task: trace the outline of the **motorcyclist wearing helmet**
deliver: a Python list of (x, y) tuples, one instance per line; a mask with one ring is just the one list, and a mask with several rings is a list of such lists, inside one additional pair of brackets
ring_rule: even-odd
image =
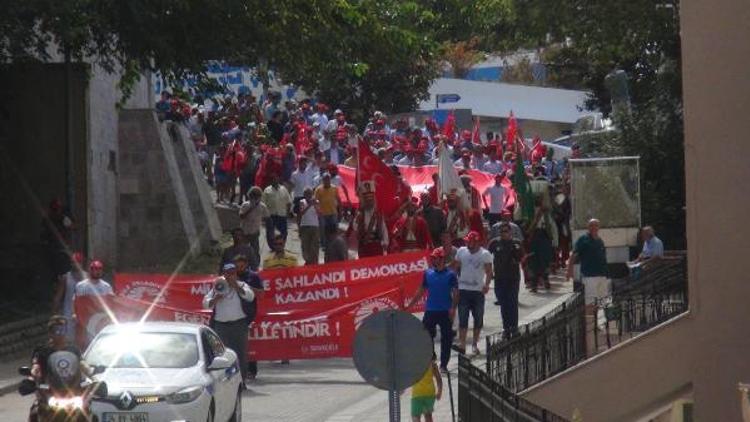
[[(49, 320), (47, 325), (48, 329), (48, 340), (46, 344), (36, 347), (32, 354), (31, 376), (37, 385), (44, 384), (48, 381), (47, 377), (49, 372), (48, 363), (50, 355), (59, 351), (67, 351), (72, 353), (79, 358), (81, 373), (88, 374), (90, 372), (83, 362), (80, 362), (81, 354), (79, 349), (68, 341), (67, 335), (66, 337), (68, 320), (64, 317), (60, 315), (53, 315)], [(40, 395), (41, 394), (37, 393), (37, 398), (30, 409), (29, 422), (38, 422), (38, 414)]]

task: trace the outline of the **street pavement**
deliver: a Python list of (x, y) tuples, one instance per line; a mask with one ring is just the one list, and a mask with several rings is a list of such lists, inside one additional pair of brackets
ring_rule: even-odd
[[(298, 421), (327, 422), (380, 422), (388, 420), (388, 393), (365, 383), (358, 374), (351, 359), (338, 358), (321, 360), (293, 360), (288, 366), (275, 362), (259, 362), (259, 377), (250, 384), (243, 398), (243, 418), (247, 421), (294, 422)], [(539, 318), (564, 301), (572, 292), (572, 285), (554, 276), (551, 291), (533, 294), (522, 288), (520, 295), (519, 317), (521, 325)], [(24, 421), (33, 397), (21, 397), (14, 391), (0, 397), (0, 421)], [(499, 307), (494, 304), (494, 295), (490, 289), (486, 302), (484, 335), (501, 331)], [(435, 421), (451, 421), (450, 395), (446, 383), (442, 400), (436, 402)], [(449, 366), (453, 389), (453, 404), (457, 407), (457, 358), (454, 351)], [(17, 378), (15, 364), (0, 366), (0, 383)], [(410, 392), (406, 391), (401, 397), (401, 414), (404, 421), (410, 420)], [(296, 228), (291, 225), (287, 249), (299, 252), (299, 244)], [(484, 338), (479, 343), (482, 354), (472, 359), (477, 366), (484, 367)], [(262, 240), (263, 253), (267, 253), (267, 247)]]

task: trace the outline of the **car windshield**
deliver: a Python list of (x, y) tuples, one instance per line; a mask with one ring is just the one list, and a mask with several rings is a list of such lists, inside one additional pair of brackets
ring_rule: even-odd
[(180, 333), (151, 332), (147, 333), (137, 332), (123, 332), (119, 333), (104, 334), (96, 338), (84, 358), (89, 365), (119, 368), (184, 368), (194, 366), (198, 361), (199, 355), (196, 336), (192, 334)]

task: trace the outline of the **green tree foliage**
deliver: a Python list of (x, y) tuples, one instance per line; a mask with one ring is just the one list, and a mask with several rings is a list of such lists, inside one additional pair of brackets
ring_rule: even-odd
[(433, 15), (417, 3), (383, 0), (158, 0), (6, 0), (0, 22), (0, 61), (47, 60), (51, 49), (69, 53), (73, 60), (92, 58), (107, 70), (123, 72), (122, 88), (125, 93), (143, 70), (159, 71), (167, 80), (177, 81), (188, 75), (202, 75), (207, 60), (221, 60), (244, 65), (266, 64), (287, 82), (295, 83), (333, 103), (344, 103), (362, 113), (372, 107), (388, 111), (406, 111), (426, 96), (427, 88), (436, 74), (435, 57), (436, 43), (422, 33), (432, 23)]
[(649, 0), (614, 1), (562, 0), (514, 0), (491, 2), (489, 6), (498, 13), (482, 13), (477, 23), (478, 31), (484, 34), (483, 46), (502, 51), (512, 51), (519, 48), (530, 48), (539, 50), (552, 82), (566, 88), (585, 89), (591, 93), (586, 107), (611, 112), (610, 94), (605, 85), (605, 76), (616, 68), (627, 73), (632, 113), (613, 113), (619, 134), (603, 148), (608, 155), (641, 155), (642, 209), (643, 221), (654, 226), (670, 248), (684, 248), (685, 200), (681, 64), (679, 29), (679, 3), (674, 0), (656, 2)]

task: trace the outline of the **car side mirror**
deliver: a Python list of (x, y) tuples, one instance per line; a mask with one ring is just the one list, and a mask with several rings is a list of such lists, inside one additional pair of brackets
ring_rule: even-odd
[(232, 362), (224, 356), (216, 356), (212, 361), (208, 367), (208, 371), (223, 370), (232, 367)]
[(35, 381), (30, 379), (25, 379), (20, 382), (18, 387), (18, 391), (20, 395), (25, 396), (33, 393), (37, 390), (37, 386)]
[(32, 376), (30, 367), (26, 366), (22, 366), (18, 368), (18, 371), (19, 375), (24, 376)]
[(101, 398), (106, 398), (108, 394), (108, 388), (106, 383), (102, 381), (98, 381), (92, 393), (94, 397)]
[(106, 371), (107, 367), (103, 365), (96, 365), (91, 368), (92, 370), (92, 375), (97, 375), (102, 373)]

